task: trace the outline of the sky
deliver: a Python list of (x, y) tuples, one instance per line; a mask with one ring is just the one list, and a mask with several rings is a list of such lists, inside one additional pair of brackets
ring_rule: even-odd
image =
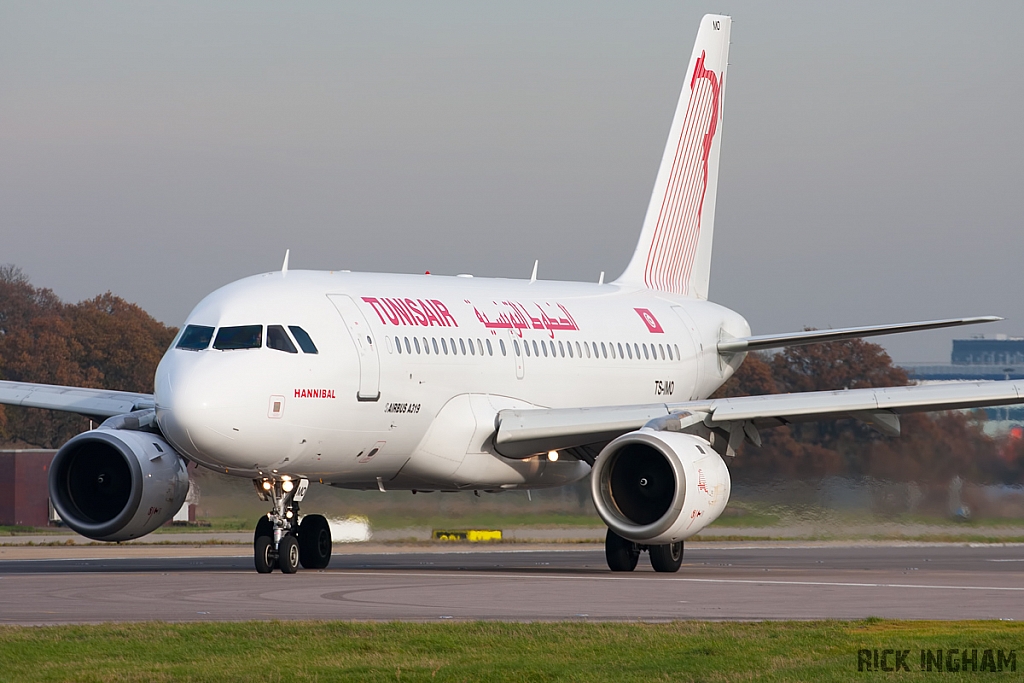
[(1007, 321), (985, 326), (880, 338), (896, 361), (948, 361), (951, 339), (982, 333), (1024, 335), (1019, 259), (1024, 252), (1024, 39), (1024, 2), (643, 2), (314, 2), (18, 3), (0, 0), (0, 262), (19, 265), (35, 283), (73, 302), (111, 290), (174, 326), (211, 290), (243, 276), (279, 269), (286, 248), (293, 268), (435, 273), (528, 278), (536, 258), (541, 279), (584, 280), (618, 276), (634, 250), (701, 15), (715, 11), (733, 16), (710, 298), (745, 315), (756, 334), (973, 315), (1002, 315)]

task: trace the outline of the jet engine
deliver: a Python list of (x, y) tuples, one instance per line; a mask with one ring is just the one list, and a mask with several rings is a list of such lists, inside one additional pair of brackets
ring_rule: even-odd
[(593, 497), (599, 515), (612, 531), (626, 539), (647, 545), (660, 545), (678, 542), (694, 535), (721, 515), (729, 498), (731, 481), (727, 465), (707, 441), (694, 435), (643, 428), (615, 439), (601, 451), (594, 465), (591, 482)]
[(83, 536), (99, 541), (123, 541), (148, 534), (167, 521), (181, 508), (189, 488), (189, 480), (185, 461), (158, 433), (102, 428), (76, 435), (60, 449), (52, 462), (49, 478), (49, 490), (52, 504), (66, 525)]

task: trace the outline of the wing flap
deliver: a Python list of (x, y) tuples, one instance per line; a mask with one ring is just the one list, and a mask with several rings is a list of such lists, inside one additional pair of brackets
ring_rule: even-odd
[(140, 409), (153, 408), (155, 404), (152, 395), (147, 394), (75, 387), (5, 381), (0, 381), (0, 404), (47, 409), (75, 413), (91, 418), (99, 420)]

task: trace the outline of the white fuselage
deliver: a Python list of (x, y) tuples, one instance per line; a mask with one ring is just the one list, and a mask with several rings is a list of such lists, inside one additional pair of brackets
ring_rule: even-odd
[(247, 325), (299, 326), (309, 334), (318, 353), (291, 353), (266, 346), (234, 350), (183, 350), (172, 344), (157, 369), (155, 394), (159, 427), (171, 444), (187, 457), (218, 471), (246, 477), (284, 473), (342, 487), (437, 490), (525, 488), (562, 485), (585, 476), (590, 467), (573, 458), (512, 460), (496, 454), (491, 443), (497, 411), (507, 408), (601, 406), (689, 400), (708, 396), (730, 376), (742, 357), (724, 364), (715, 347), (721, 339), (749, 335), (749, 326), (739, 314), (710, 302), (620, 285), (338, 272), (291, 271), (270, 273), (240, 280), (211, 293), (192, 312), (185, 324), (217, 328)]

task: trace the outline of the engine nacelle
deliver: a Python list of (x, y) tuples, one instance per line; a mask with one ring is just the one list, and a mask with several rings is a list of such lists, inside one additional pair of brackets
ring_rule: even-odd
[(726, 464), (708, 442), (694, 435), (646, 428), (621, 436), (607, 445), (596, 459), (591, 480), (593, 498), (600, 517), (614, 532), (626, 539), (649, 545), (673, 543), (692, 536), (719, 517), (727, 504), (731, 488), (731, 478)]
[(145, 536), (173, 517), (185, 501), (189, 486), (186, 463), (160, 435), (139, 431), (100, 428), (75, 436), (60, 449), (52, 462), (49, 478), (49, 493), (54, 507), (66, 525), (83, 536), (99, 541), (121, 541)]

